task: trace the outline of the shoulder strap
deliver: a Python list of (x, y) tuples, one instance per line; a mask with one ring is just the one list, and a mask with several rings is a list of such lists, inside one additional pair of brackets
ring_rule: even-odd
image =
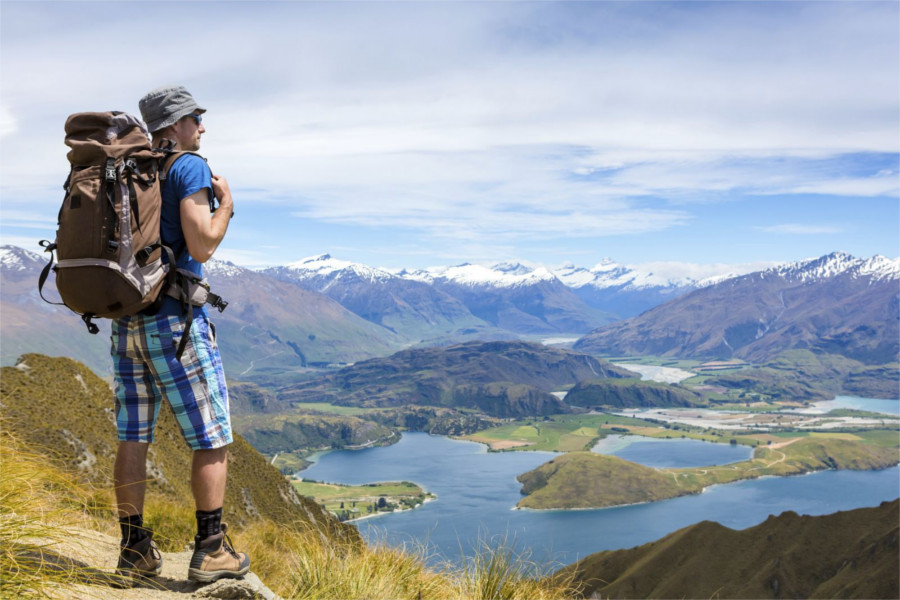
[(195, 152), (189, 151), (177, 151), (165, 150), (166, 154), (162, 161), (159, 178), (161, 182), (166, 180), (167, 177), (170, 170), (176, 161), (182, 156), (186, 154), (191, 154), (199, 157), (206, 161), (206, 158)]

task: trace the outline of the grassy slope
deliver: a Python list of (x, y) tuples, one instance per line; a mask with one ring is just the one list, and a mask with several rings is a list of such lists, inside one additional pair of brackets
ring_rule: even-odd
[[(113, 414), (114, 398), (109, 386), (83, 365), (69, 359), (29, 354), (22, 357), (18, 367), (3, 367), (0, 380), (5, 428), (19, 436), (29, 446), (45, 449), (57, 466), (80, 473), (82, 479), (112, 490), (112, 468), (117, 444)], [(290, 522), (314, 523), (327, 537), (350, 536), (359, 539), (356, 532), (339, 524), (314, 503), (299, 496), (279, 472), (267, 464), (266, 460), (239, 435), (235, 435), (235, 441), (229, 448), (229, 476), (225, 505), (226, 519), (236, 525), (243, 525), (261, 517)], [(164, 500), (181, 506), (185, 515), (192, 515), (193, 500), (189, 485), (191, 459), (189, 450), (167, 405), (163, 404), (155, 438), (148, 456), (148, 501)], [(178, 529), (183, 523), (157, 523), (156, 527), (170, 528), (168, 533), (174, 538), (183, 534)], [(153, 519), (152, 506), (147, 510), (148, 518)]]
[(663, 407), (688, 407), (705, 403), (701, 395), (677, 385), (633, 379), (606, 379), (608, 380), (581, 382), (571, 389), (565, 399), (568, 404), (585, 407), (590, 406), (606, 406), (618, 408)]
[(660, 540), (631, 549), (594, 554), (561, 571), (568, 576), (575, 575), (585, 597), (630, 598), (897, 598), (900, 569), (898, 561), (898, 512), (900, 501), (895, 500), (877, 507), (837, 513), (819, 517), (801, 516), (788, 512), (740, 532), (708, 521), (679, 530)]
[(584, 452), (558, 457), (534, 470), (519, 476), (526, 497), (519, 502), (519, 507), (545, 509), (572, 508), (596, 508), (652, 501), (700, 492), (706, 486), (772, 475), (784, 476), (826, 469), (843, 469), (866, 470), (886, 468), (898, 463), (897, 446), (889, 447), (839, 438), (839, 437), (802, 437), (781, 448), (759, 447), (751, 460), (722, 466), (685, 469), (654, 469), (633, 464), (615, 457)]

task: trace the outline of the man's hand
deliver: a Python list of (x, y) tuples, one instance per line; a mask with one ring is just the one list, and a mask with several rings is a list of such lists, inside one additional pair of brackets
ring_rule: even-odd
[(211, 179), (214, 196), (218, 201), (220, 206), (225, 206), (227, 205), (232, 207), (230, 214), (233, 213), (233, 202), (227, 180), (222, 176), (213, 174)]

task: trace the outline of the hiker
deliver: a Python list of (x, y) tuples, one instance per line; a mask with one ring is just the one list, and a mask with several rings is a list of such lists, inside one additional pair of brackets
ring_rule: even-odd
[[(227, 445), (233, 441), (224, 372), (216, 342), (215, 330), (205, 306), (189, 308), (171, 296), (164, 299), (157, 313), (121, 317), (113, 321), (111, 339), (114, 366), (118, 444), (114, 473), (119, 520), (122, 534), (117, 573), (135, 580), (159, 574), (162, 562), (151, 531), (142, 524), (147, 474), (146, 459), (163, 397), (170, 403), (185, 439), (193, 451), (191, 485), (196, 507), (197, 532), (188, 575), (192, 581), (211, 582), (224, 577), (241, 577), (249, 571), (250, 558), (234, 550), (222, 521), (227, 472)], [(197, 154), (205, 128), (201, 116), (206, 112), (183, 86), (169, 86), (150, 91), (138, 102), (141, 114), (152, 136), (152, 147), (185, 152), (174, 159), (162, 184), (161, 239), (176, 255), (177, 267), (192, 272), (202, 280), (202, 266), (214, 253), (224, 237), (233, 211), (233, 202), (226, 178), (212, 174), (204, 159)], [(184, 331), (186, 310), (193, 310), (193, 317), (181, 361), (176, 356), (176, 348)]]

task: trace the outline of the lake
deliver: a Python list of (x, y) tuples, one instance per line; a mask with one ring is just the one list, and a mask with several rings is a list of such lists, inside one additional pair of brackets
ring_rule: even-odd
[[(632, 547), (657, 539), (677, 529), (709, 518), (737, 530), (758, 524), (770, 515), (792, 510), (802, 514), (818, 515), (872, 505), (900, 496), (900, 467), (871, 472), (831, 471), (785, 478), (766, 478), (710, 487), (704, 493), (648, 504), (602, 509), (570, 511), (512, 510), (521, 495), (516, 476), (549, 460), (555, 454), (543, 452), (516, 452), (488, 453), (484, 445), (420, 433), (404, 433), (399, 443), (391, 446), (354, 451), (338, 451), (319, 456), (315, 464), (298, 474), (307, 479), (353, 484), (392, 480), (412, 480), (437, 495), (438, 499), (415, 510), (381, 516), (356, 522), (361, 534), (371, 543), (426, 545), (445, 559), (457, 561), (461, 551), (470, 555), (479, 538), (499, 536), (509, 538), (519, 550), (529, 549), (534, 560), (557, 567), (598, 551)], [(676, 447), (679, 440), (671, 440), (676, 444), (655, 443), (662, 455)]]
[(721, 465), (748, 460), (752, 457), (753, 448), (747, 446), (716, 443), (687, 439), (664, 439), (630, 435), (626, 436), (614, 435), (602, 439), (592, 448), (593, 452), (614, 455), (629, 461), (656, 468), (682, 468)]
[(900, 416), (900, 400), (863, 398), (859, 397), (845, 396), (837, 396), (834, 400), (814, 402), (811, 407), (800, 409), (785, 409), (785, 411), (808, 414), (825, 414), (832, 410), (839, 409), (852, 409), (885, 414), (889, 415)]

